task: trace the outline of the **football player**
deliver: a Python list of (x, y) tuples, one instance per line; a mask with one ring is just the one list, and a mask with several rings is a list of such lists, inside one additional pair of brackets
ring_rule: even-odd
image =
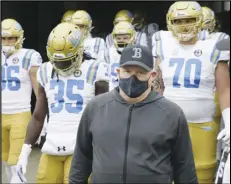
[[(185, 2), (181, 1), (173, 4), (170, 8), (167, 15), (167, 22), (169, 32), (165, 38), (158, 40), (153, 48), (153, 53), (156, 58), (156, 69), (159, 74), (158, 80), (155, 87), (156, 90), (162, 90), (165, 97), (179, 105), (183, 110), (187, 118), (193, 147), (195, 161), (199, 183), (213, 183), (213, 179), (216, 171), (216, 152), (217, 136), (219, 125), (214, 120), (216, 105), (214, 101), (214, 89), (216, 88), (219, 95), (220, 106), (225, 124), (225, 129), (220, 132), (218, 138), (229, 144), (230, 138), (230, 82), (227, 62), (230, 58), (228, 51), (218, 51), (216, 48), (216, 40), (211, 39), (203, 40), (198, 40), (198, 34), (201, 30), (203, 17), (201, 7), (197, 2), (191, 1)], [(159, 89), (164, 87), (164, 89)]]
[[(126, 10), (122, 10), (118, 12), (115, 17), (113, 22), (114, 26), (120, 22), (125, 22), (123, 21), (127, 22), (132, 23), (134, 19), (133, 15), (130, 11)], [(146, 35), (141, 33), (141, 34), (137, 32), (136, 31), (135, 39), (135, 43), (138, 44), (139, 44), (147, 46), (147, 40)], [(113, 39), (112, 34), (109, 34), (106, 38), (106, 48), (111, 48), (109, 47), (114, 46), (114, 42)]]
[(71, 22), (72, 17), (75, 12), (74, 10), (69, 10), (65, 12), (61, 20), (61, 22)]
[[(217, 42), (221, 40), (229, 38), (229, 35), (226, 34), (222, 32), (216, 32), (215, 29), (216, 23), (215, 14), (210, 8), (206, 7), (202, 7), (203, 19), (202, 26), (202, 30), (199, 35), (199, 39), (203, 40), (208, 39), (213, 39), (217, 41)], [(224, 123), (225, 122), (221, 121), (221, 114), (219, 103), (219, 99), (216, 91), (215, 93), (215, 101), (217, 109), (216, 112), (215, 119), (217, 123), (219, 123), (221, 122), (220, 126), (220, 130), (224, 128)], [(222, 141), (220, 141), (218, 142), (217, 155), (217, 160), (219, 161), (221, 157), (222, 149)]]
[(12, 19), (6, 19), (1, 22), (1, 29), (2, 49), (1, 53), (2, 75), (1, 83), (2, 93), (2, 160), (6, 170), (7, 178), (8, 182), (11, 182), (12, 174), (16, 173), (16, 164), (25, 138), (26, 132), (26, 128), (28, 124), (31, 117), (31, 102), (32, 86), (37, 97), (37, 91), (38, 85), (36, 79), (36, 73), (38, 69), (42, 62), (42, 58), (38, 52), (32, 49), (23, 48), (24, 32), (20, 24), (16, 20)]
[(105, 43), (103, 39), (98, 37), (94, 38), (92, 38), (91, 34), (91, 30), (93, 29), (92, 25), (92, 21), (91, 17), (86, 11), (82, 10), (79, 10), (75, 12), (72, 17), (72, 23), (78, 26), (83, 34), (85, 38), (84, 41), (84, 53), (89, 55), (94, 58), (98, 58), (99, 54), (100, 56), (101, 54), (105, 48)]
[(83, 111), (90, 99), (97, 95), (108, 91), (108, 81), (107, 64), (102, 62), (97, 62), (95, 59), (87, 60), (83, 58), (83, 43), (84, 36), (76, 25), (69, 23), (61, 23), (52, 30), (49, 36), (47, 44), (47, 54), (50, 61), (43, 64), (37, 72), (37, 78), (39, 82), (38, 99), (32, 118), (28, 126), (27, 131), (26, 139), (21, 152), (17, 166), (17, 179), (21, 179), (23, 183), (26, 180), (24, 176), (32, 146), (36, 141), (42, 129), (45, 117), (49, 108), (49, 122), (47, 125), (47, 133), (46, 140), (42, 148), (42, 154), (38, 168), (37, 175), (37, 183), (68, 183), (68, 177), (72, 156), (74, 150), (79, 122)]
[(138, 33), (138, 36), (136, 37), (142, 37), (143, 33), (145, 35), (147, 42), (148, 47), (151, 49), (152, 47), (152, 38), (153, 34), (159, 30), (159, 25), (155, 23), (151, 23), (149, 24), (145, 21), (147, 21), (147, 16), (145, 11), (138, 9), (140, 10), (136, 10), (133, 12), (134, 18), (133, 22), (132, 22), (135, 29)]
[(102, 60), (107, 63), (109, 64), (109, 73), (110, 79), (109, 86), (109, 90), (111, 90), (118, 86), (118, 82), (116, 69), (119, 67), (119, 62), (123, 49), (129, 45), (133, 44), (135, 39), (135, 30), (131, 23), (127, 22), (118, 22), (114, 27), (112, 34), (113, 41), (114, 45), (109, 48), (105, 50)]

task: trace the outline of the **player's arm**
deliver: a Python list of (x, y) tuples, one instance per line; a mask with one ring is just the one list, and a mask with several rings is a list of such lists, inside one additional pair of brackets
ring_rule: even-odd
[(160, 59), (161, 58), (157, 57), (155, 59), (155, 70), (157, 74), (155, 80), (154, 78), (153, 86), (154, 90), (162, 95), (163, 95), (164, 89), (164, 87), (165, 89), (163, 80), (162, 75), (162, 74), (159, 64), (160, 66)]
[(108, 68), (108, 64), (104, 62), (100, 62), (102, 63), (99, 63), (95, 85), (95, 96), (105, 93), (109, 91), (109, 85), (108, 80), (109, 82)]
[(36, 142), (42, 130), (44, 122), (45, 117), (48, 111), (47, 101), (46, 96), (44, 89), (41, 85), (39, 85), (38, 90), (37, 100), (35, 109), (31, 120), (28, 125), (27, 130), (25, 141), (22, 148), (17, 164), (16, 168), (19, 179), (25, 182), (26, 181), (24, 176), (26, 172), (27, 165), (29, 156), (32, 150), (32, 144), (33, 146)]
[(42, 64), (42, 59), (40, 54), (36, 51), (34, 51), (33, 55), (32, 53), (31, 59), (29, 73), (30, 78), (34, 92), (37, 98), (38, 92), (38, 86), (39, 86), (37, 81), (37, 77), (36, 77), (39, 66)]
[(30, 68), (29, 73), (30, 78), (34, 92), (36, 96), (37, 99), (38, 93), (38, 87), (39, 85), (36, 78), (36, 75), (39, 67), (35, 66), (34, 66)]
[(45, 118), (48, 112), (48, 105), (45, 91), (43, 87), (39, 84), (38, 91), (37, 100), (35, 108), (33, 113), (32, 118), (28, 125), (27, 130), (25, 142), (25, 144), (32, 145), (34, 145), (36, 142), (42, 130)]
[(216, 89), (219, 97), (220, 107), (222, 112), (222, 116), (224, 120), (225, 125), (225, 129), (221, 131), (219, 135), (218, 134), (218, 139), (224, 138), (222, 140), (228, 144), (229, 144), (230, 138), (230, 85), (229, 68), (227, 62), (228, 61), (219, 61), (216, 68), (215, 75)]

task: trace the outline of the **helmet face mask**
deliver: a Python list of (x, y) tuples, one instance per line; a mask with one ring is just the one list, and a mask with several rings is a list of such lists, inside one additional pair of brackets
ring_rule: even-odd
[(12, 19), (6, 19), (1, 22), (2, 27), (1, 35), (2, 39), (2, 49), (4, 53), (5, 54), (9, 56), (10, 55), (16, 52), (21, 48), (22, 48), (23, 43), (24, 39), (24, 32), (21, 26), (16, 20)]
[(174, 32), (174, 33), (179, 40), (184, 41), (188, 41), (195, 37), (195, 32), (197, 32), (197, 30), (195, 26), (196, 22), (196, 18), (189, 18), (185, 19), (177, 19), (172, 21), (172, 28)]
[(61, 23), (53, 29), (49, 36), (47, 46), (47, 55), (54, 68), (55, 71), (59, 74), (66, 77), (72, 74), (80, 68), (82, 62), (83, 56), (83, 34), (82, 34), (77, 26), (73, 24), (69, 23)]
[(173, 36), (180, 41), (184, 41), (185, 42), (197, 37), (198, 33), (201, 31), (202, 23), (202, 11), (200, 5), (196, 2), (195, 1), (189, 2), (185, 2), (181, 1), (173, 4), (170, 8), (167, 15), (167, 22), (168, 30), (172, 32)]
[(135, 32), (134, 28), (131, 23), (127, 22), (121, 22), (117, 24), (114, 27), (112, 34), (113, 41), (115, 46), (117, 50), (121, 52), (125, 47), (134, 43), (135, 36)]
[(51, 64), (52, 63), (55, 70), (58, 74), (62, 76), (67, 77), (71, 75), (80, 68), (81, 64), (82, 64), (83, 54), (80, 54), (76, 55), (76, 57), (70, 59), (65, 61), (53, 60), (51, 60)]
[(115, 35), (115, 39), (118, 47), (121, 48), (125, 48), (131, 41), (131, 35), (129, 34), (117, 34), (119, 35)]

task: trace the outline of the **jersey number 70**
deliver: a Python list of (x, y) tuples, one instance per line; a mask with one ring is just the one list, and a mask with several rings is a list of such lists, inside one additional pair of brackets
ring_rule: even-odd
[[(200, 60), (198, 59), (190, 59), (186, 60), (183, 58), (172, 58), (171, 60), (170, 58), (169, 66), (172, 67), (176, 64), (176, 68), (175, 73), (173, 77), (173, 87), (176, 88), (180, 88), (181, 86), (181, 84), (179, 82), (179, 77), (182, 72), (182, 70), (185, 62), (184, 75), (184, 87), (187, 88), (199, 88), (200, 83), (201, 71), (202, 65)], [(195, 71), (193, 74), (192, 70), (192, 66), (195, 65)], [(193, 82), (191, 83), (190, 79), (193, 79)]]

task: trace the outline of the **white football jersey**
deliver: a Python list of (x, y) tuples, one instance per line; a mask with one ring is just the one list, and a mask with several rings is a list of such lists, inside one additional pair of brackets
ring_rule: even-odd
[(87, 36), (89, 37), (85, 38), (84, 43), (84, 48), (85, 52), (88, 52), (93, 58), (97, 59), (102, 52), (104, 51), (105, 47), (105, 43), (103, 39), (98, 37), (96, 38), (92, 38), (91, 36)]
[(204, 41), (200, 40), (194, 45), (180, 45), (176, 39), (172, 37), (173, 38), (164, 39), (157, 41), (153, 49), (153, 55), (161, 59), (160, 67), (162, 72), (163, 79), (165, 87), (164, 94), (165, 97), (179, 105), (183, 110), (189, 122), (200, 123), (213, 121), (215, 113), (216, 105), (214, 101), (215, 75), (215, 69), (218, 61), (222, 60), (229, 61), (229, 51), (218, 51), (215, 46), (216, 46), (216, 41), (211, 39), (205, 40)]
[(49, 111), (49, 121), (46, 128), (47, 137), (41, 152), (53, 155), (72, 155), (75, 147), (77, 131), (82, 114), (87, 104), (95, 95), (95, 82), (101, 80), (108, 81), (108, 69), (107, 64), (103, 62), (99, 62), (95, 60), (85, 60), (81, 65), (80, 70), (76, 72), (72, 75), (68, 77), (64, 77), (56, 74), (51, 63), (47, 62), (42, 65), (37, 73), (37, 77), (38, 81), (43, 87), (46, 93), (48, 103)]
[(110, 91), (114, 89), (114, 88), (118, 86), (118, 81), (117, 72), (116, 70), (119, 66), (119, 62), (121, 55), (113, 45), (112, 47), (109, 47), (111, 48), (105, 50), (102, 60), (103, 61), (107, 63), (108, 63), (109, 69), (109, 89)]
[(30, 49), (21, 48), (15, 53), (6, 58), (2, 51), (1, 57), (2, 71), (2, 79), (1, 83), (2, 91), (2, 114), (12, 114), (24, 112), (31, 110), (31, 103), (32, 85), (29, 73), (31, 67), (38, 66), (42, 65), (42, 59), (40, 55), (37, 51)]
[[(145, 46), (147, 46), (147, 39), (145, 33), (140, 32), (136, 32), (135, 37), (135, 44), (139, 44)], [(112, 34), (109, 34), (106, 38), (106, 48), (110, 48), (110, 47), (114, 46), (114, 42), (113, 39)]]
[(217, 42), (223, 39), (225, 39), (230, 38), (228, 37), (230, 36), (225, 33), (221, 32), (216, 32), (210, 33), (206, 30), (204, 30), (200, 32), (199, 35), (198, 34), (200, 40), (212, 39), (217, 41)]

